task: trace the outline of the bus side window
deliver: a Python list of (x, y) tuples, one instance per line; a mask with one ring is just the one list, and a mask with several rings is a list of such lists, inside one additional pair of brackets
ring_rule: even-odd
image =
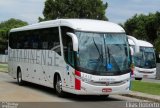
[(61, 55), (61, 51), (60, 48), (61, 50), (60, 45), (59, 34), (58, 27), (51, 27), (53, 28), (48, 28), (41, 30), (39, 30), (40, 34), (39, 32), (40, 37), (40, 41), (39, 44), (41, 45), (41, 49), (48, 50), (52, 50), (56, 52), (60, 55)]
[(12, 49), (17, 49), (18, 48), (19, 49), (21, 45), (21, 40), (20, 33), (12, 32), (14, 33), (10, 33), (9, 38), (9, 42), (10, 40), (9, 45)]
[(48, 43), (49, 42), (46, 41), (42, 42), (42, 49), (48, 49)]
[(10, 33), (9, 36), (9, 48), (10, 46), (13, 50), (16, 46), (15, 41), (14, 36), (15, 38), (15, 33)]
[(64, 58), (66, 62), (67, 63), (73, 66), (74, 66), (74, 55), (73, 46), (72, 39), (67, 35), (65, 34), (68, 32), (72, 32), (74, 31), (70, 28), (66, 27), (61, 27), (62, 35), (63, 50), (64, 52)]
[(55, 27), (51, 29), (50, 32), (51, 35), (48, 42), (49, 42), (49, 49), (51, 49), (56, 52), (60, 55), (61, 55), (61, 49), (59, 36), (59, 32), (58, 27)]
[(156, 51), (155, 56), (156, 54), (156, 63), (160, 63), (160, 53)]

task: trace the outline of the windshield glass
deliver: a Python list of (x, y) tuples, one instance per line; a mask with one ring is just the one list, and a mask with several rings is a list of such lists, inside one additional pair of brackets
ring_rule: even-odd
[(155, 52), (153, 47), (140, 47), (140, 53), (138, 58), (136, 55), (135, 60), (135, 66), (142, 68), (155, 68), (156, 66), (156, 61)]
[(115, 33), (101, 33), (83, 32), (76, 32), (77, 38), (78, 36), (79, 46), (79, 51), (77, 55), (77, 65), (82, 71), (93, 74), (104, 75), (116, 75), (123, 74), (127, 72), (129, 72), (129, 65), (130, 61), (129, 56), (129, 47), (127, 41), (127, 37), (125, 34)]

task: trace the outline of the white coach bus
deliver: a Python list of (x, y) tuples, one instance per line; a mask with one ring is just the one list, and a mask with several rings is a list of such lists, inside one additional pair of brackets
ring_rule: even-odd
[[(135, 53), (135, 49), (136, 51), (138, 46), (139, 48), (138, 47), (139, 52), (134, 54), (133, 59), (135, 60), (133, 60), (135, 65), (133, 77), (137, 80), (142, 80), (142, 78), (155, 78), (156, 76), (156, 60), (155, 51), (153, 45), (151, 43), (141, 40), (139, 40), (135, 39), (134, 41), (131, 39), (129, 39), (129, 43), (132, 48), (133, 48), (133, 49)], [(132, 38), (134, 38), (133, 36)]]
[(9, 36), (9, 49), (8, 47), (9, 55), (9, 74), (15, 78), (17, 78), (18, 83), (21, 84), (26, 81), (49, 87), (55, 88), (57, 95), (62, 96), (66, 92), (74, 94), (85, 95), (99, 95), (120, 94), (129, 92), (130, 82), (130, 59), (129, 46), (128, 42), (127, 37), (123, 28), (116, 24), (110, 22), (104, 21), (95, 20), (79, 19), (59, 19), (57, 20), (48, 21), (19, 28), (11, 29)]

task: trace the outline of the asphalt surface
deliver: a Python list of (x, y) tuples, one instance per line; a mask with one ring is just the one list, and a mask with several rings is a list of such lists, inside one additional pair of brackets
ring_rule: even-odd
[(0, 72), (0, 108), (6, 108), (5, 105), (18, 105), (18, 108), (29, 108), (27, 107), (34, 108), (47, 108), (55, 106), (55, 107), (76, 108), (74, 107), (83, 108), (123, 108), (127, 107), (130, 103), (131, 102), (145, 102), (147, 101), (128, 97), (127, 97), (119, 95), (111, 95), (107, 98), (105, 98), (105, 99), (98, 96), (82, 96), (72, 95), (70, 94), (66, 96), (68, 97), (62, 98), (58, 97), (54, 92), (53, 89), (45, 87), (30, 83), (25, 83), (25, 85), (23, 86), (19, 86), (16, 81), (16, 80), (11, 77), (6, 73), (4, 73)]
[(142, 82), (147, 82), (156, 83), (160, 83), (160, 80), (156, 79), (150, 79), (144, 78), (143, 77)]

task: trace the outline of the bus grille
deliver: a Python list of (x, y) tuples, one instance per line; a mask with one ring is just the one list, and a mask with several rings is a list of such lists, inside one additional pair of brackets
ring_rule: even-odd
[(143, 71), (139, 71), (139, 73), (151, 74), (155, 72), (153, 71), (147, 72)]
[(85, 82), (88, 83), (95, 86), (119, 86), (124, 84), (129, 81), (130, 81), (130, 79), (126, 79), (126, 80), (121, 81), (107, 82), (93, 82), (95, 81)]

